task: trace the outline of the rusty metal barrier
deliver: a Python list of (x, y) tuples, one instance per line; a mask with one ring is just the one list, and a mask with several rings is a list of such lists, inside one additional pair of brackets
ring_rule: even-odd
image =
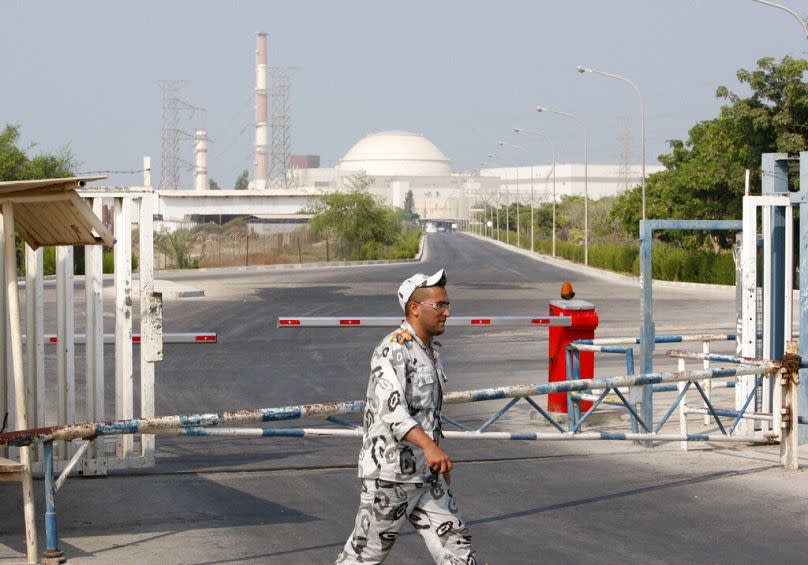
[[(497, 387), (446, 393), (444, 404), (457, 404), (510, 398), (510, 403), (476, 430), (446, 431), (445, 436), (452, 439), (535, 441), (581, 441), (598, 440), (742, 442), (772, 444), (779, 440), (781, 444), (781, 463), (787, 468), (797, 468), (797, 438), (797, 392), (799, 357), (794, 355), (782, 362), (761, 361), (754, 364), (728, 368), (621, 376)], [(532, 396), (563, 392), (601, 390), (601, 401), (610, 391), (620, 398), (629, 411), (634, 411), (620, 391), (620, 387), (693, 382), (721, 378), (776, 373), (782, 392), (781, 431), (774, 430), (762, 436), (745, 436), (726, 434), (663, 434), (633, 413), (646, 432), (580, 432), (580, 424), (568, 432), (533, 400)], [(339, 419), (341, 415), (358, 414), (364, 407), (364, 401), (354, 400), (191, 415), (176, 415), (159, 417), (63, 425), (0, 433), (0, 445), (26, 446), (36, 442), (44, 442), (45, 466), (46, 532), (47, 544), (46, 563), (57, 563), (62, 554), (58, 546), (55, 494), (89, 445), (98, 437), (115, 435), (164, 434), (196, 436), (265, 437), (358, 437), (362, 433), (355, 424)], [(487, 428), (520, 399), (524, 399), (557, 429), (559, 433), (543, 433), (530, 431), (510, 432), (486, 432)], [(303, 418), (328, 419), (351, 429), (317, 428), (226, 428), (222, 426), (293, 420)], [(85, 440), (58, 479), (53, 476), (53, 441)]]

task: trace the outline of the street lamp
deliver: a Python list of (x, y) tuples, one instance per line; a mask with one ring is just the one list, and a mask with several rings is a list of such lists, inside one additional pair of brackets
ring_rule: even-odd
[(803, 29), (806, 39), (808, 39), (808, 22), (804, 19), (797, 13), (793, 10), (783, 5), (767, 0), (753, 0), (759, 3), (780, 9), (787, 12), (799, 21)]
[[(543, 133), (525, 130), (521, 128), (514, 128), (514, 133), (524, 133), (528, 135), (541, 138), (550, 144), (552, 151), (552, 169), (553, 181), (552, 196), (553, 200), (552, 205), (552, 256), (555, 257), (556, 253), (556, 171), (556, 145), (550, 137)], [(531, 205), (531, 251), (534, 251), (533, 215), (533, 202)], [(531, 198), (533, 198), (533, 172), (531, 169)]]
[[(506, 243), (509, 244), (509, 206), (508, 185), (506, 181), (505, 186), (506, 194), (505, 198), (506, 204)], [(493, 154), (488, 154), (488, 158), (497, 163), (501, 165), (502, 164), (497, 161), (497, 157)], [(499, 225), (497, 225), (497, 238), (499, 241)], [(500, 195), (498, 191), (498, 193), (497, 203), (499, 209), (499, 203)], [(497, 208), (497, 218), (498, 216), (498, 210)]]
[(642, 194), (642, 219), (647, 220), (646, 209), (646, 173), (645, 166), (646, 162), (645, 151), (645, 137), (644, 114), (644, 101), (639, 88), (636, 83), (624, 77), (619, 75), (585, 67), (579, 65), (576, 68), (579, 73), (594, 73), (613, 78), (624, 82), (628, 84), (634, 89), (638, 96), (640, 101), (640, 108), (641, 120), (640, 124), (641, 130), (641, 146), (642, 174), (641, 178)]
[(584, 264), (588, 266), (588, 248), (589, 240), (588, 217), (588, 129), (585, 123), (579, 118), (572, 114), (540, 106), (535, 108), (539, 112), (546, 112), (569, 118), (577, 122), (582, 126), (584, 133), (584, 164), (585, 168), (584, 173), (584, 197), (585, 195), (584, 210)]
[[(499, 239), (499, 222), (498, 215), (499, 209), (498, 211), (499, 205), (499, 193), (497, 196), (496, 221), (497, 239)], [(494, 228), (493, 223), (495, 218), (494, 213), (494, 208), (495, 207), (491, 206), (491, 220), (492, 224), (491, 229), (491, 238), (495, 237), (494, 236)], [(489, 163), (485, 162), (480, 162), (481, 167), (487, 167)]]
[[(530, 230), (531, 242), (531, 251), (534, 251), (534, 241), (533, 243), (534, 230), (533, 226), (534, 220), (534, 204), (533, 200), (534, 196), (533, 183), (533, 165), (531, 164), (530, 169), (531, 173), (530, 188), (530, 196), (531, 200), (530, 205), (530, 218), (531, 226)], [(519, 200), (518, 165), (516, 169), (517, 185), (517, 247), (521, 247), (520, 236)], [(522, 151), (529, 154), (527, 150), (521, 146), (503, 141), (499, 141), (497, 145), (504, 146), (508, 146)]]

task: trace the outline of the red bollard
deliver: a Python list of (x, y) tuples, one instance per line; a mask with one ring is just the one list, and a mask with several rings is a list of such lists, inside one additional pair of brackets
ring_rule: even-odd
[[(572, 323), (570, 327), (555, 326), (549, 327), (549, 382), (566, 381), (566, 345), (576, 340), (583, 339), (593, 339), (599, 320), (594, 305), (582, 300), (562, 300), (550, 301), (549, 314), (555, 316), (568, 316), (572, 318)], [(594, 352), (580, 352), (580, 379), (586, 379), (594, 377)], [(566, 393), (555, 393), (548, 396), (548, 412), (567, 414), (567, 400)], [(585, 411), (591, 406), (591, 402), (581, 402), (581, 410)]]

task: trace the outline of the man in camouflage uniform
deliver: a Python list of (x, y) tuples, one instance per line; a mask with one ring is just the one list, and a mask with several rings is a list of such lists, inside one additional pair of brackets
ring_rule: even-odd
[(373, 352), (363, 425), (363, 444), (359, 455), (360, 503), (353, 531), (336, 561), (339, 565), (381, 563), (387, 557), (405, 520), (409, 520), (423, 539), (434, 561), (439, 564), (477, 565), (477, 556), (471, 545), (471, 536), (459, 514), (450, 489), (452, 462), (447, 454), (438, 446), (441, 435), (440, 413), (446, 377), (432, 338), (443, 333), (446, 319), (450, 316), (450, 306), (445, 288), (446, 278), (445, 269), (430, 276), (417, 274), (403, 282), (397, 295), (407, 319), (398, 329), (384, 337)]

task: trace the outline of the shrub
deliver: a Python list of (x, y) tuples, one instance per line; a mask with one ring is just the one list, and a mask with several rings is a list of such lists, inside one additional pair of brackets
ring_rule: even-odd
[[(691, 250), (655, 240), (653, 248), (653, 277), (660, 280), (695, 282), (730, 285), (735, 284), (735, 264), (731, 252), (715, 252), (700, 250)], [(639, 275), (639, 248), (638, 244), (604, 243), (589, 245), (589, 265), (595, 267), (635, 275)], [(582, 245), (561, 240), (556, 240), (556, 255), (574, 262), (583, 263), (584, 257), (584, 249)], [(552, 241), (548, 239), (540, 239), (535, 242), (536, 251), (546, 254), (552, 254)]]

